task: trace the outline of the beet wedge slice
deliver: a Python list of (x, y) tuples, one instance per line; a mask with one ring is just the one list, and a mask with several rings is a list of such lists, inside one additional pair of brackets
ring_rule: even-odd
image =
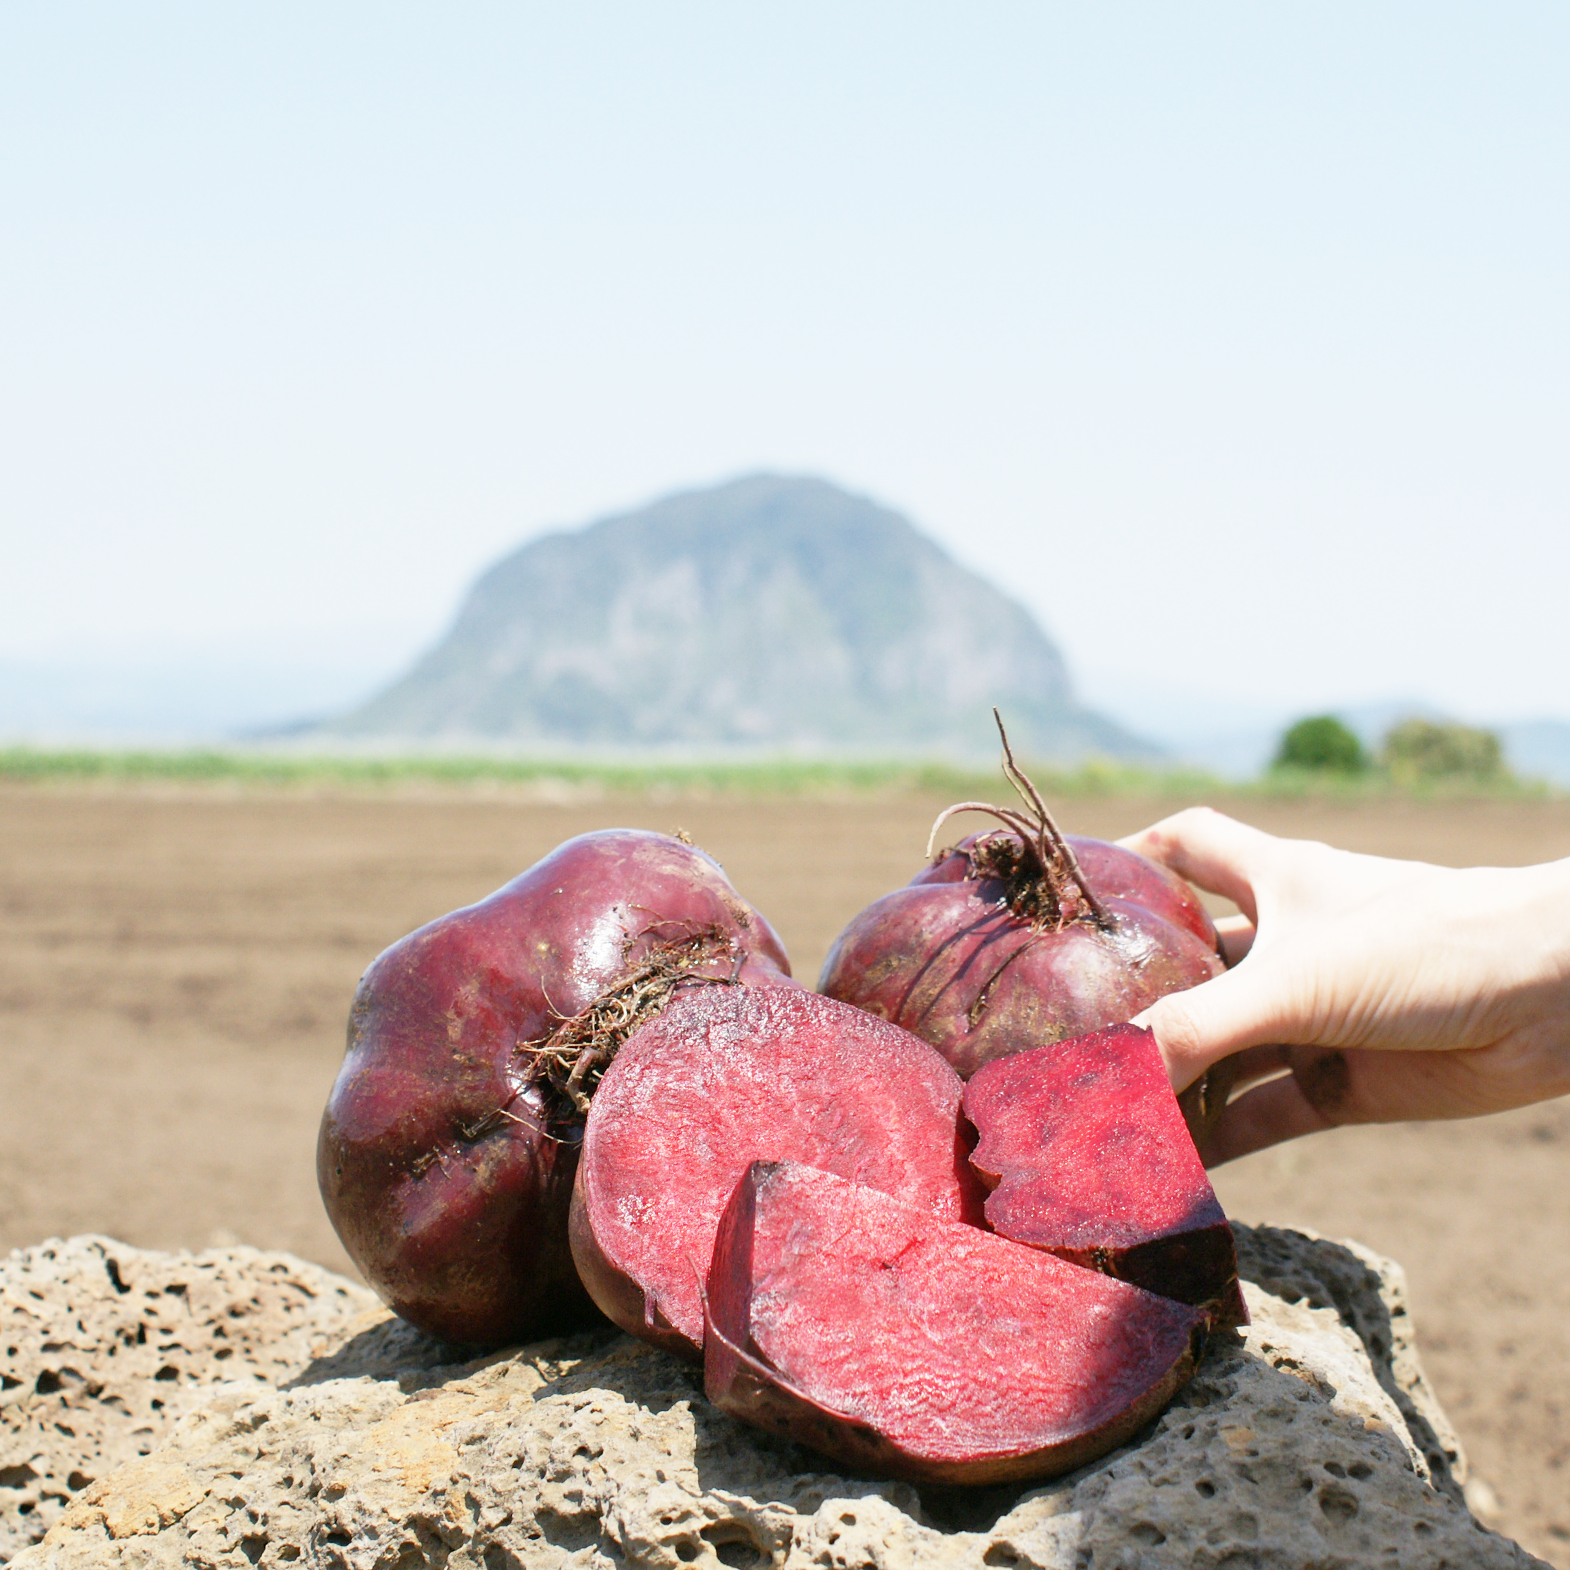
[(583, 1283), (604, 1314), (630, 1333), (697, 1360), (702, 1355), (703, 1290), (719, 1216), (753, 1160), (791, 1159), (826, 1168), (950, 1221), (982, 1225), (983, 1188), (967, 1162), (969, 1136), (960, 1114), (961, 1080), (937, 1052), (904, 1030), (842, 1003), (800, 990), (708, 987), (675, 996), (657, 1018), (630, 1035), (599, 1084), (588, 1117), (568, 1224), (573, 1256)]
[(970, 1161), (992, 1191), (984, 1206), (987, 1221), (1001, 1236), (1206, 1310), (1216, 1326), (1248, 1323), (1238, 1283), (1234, 1236), (1193, 1144), (1151, 1032), (1126, 1024), (996, 1059), (969, 1080), (963, 1110), (980, 1135)]
[(727, 1412), (857, 1468), (929, 1483), (987, 1483), (1048, 1477), (1083, 1465), (1127, 1440), (1155, 1417), (1192, 1374), (1206, 1334), (1203, 1312), (967, 1226), (948, 1222), (831, 1174), (795, 1164), (759, 1162), (749, 1168), (722, 1216), (708, 1279), (704, 1385), (711, 1400)]

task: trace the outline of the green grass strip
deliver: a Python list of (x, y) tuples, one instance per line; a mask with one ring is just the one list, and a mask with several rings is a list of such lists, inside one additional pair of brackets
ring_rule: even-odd
[[(56, 749), (0, 746), (0, 781), (16, 784), (157, 785), (228, 785), (258, 788), (384, 790), (410, 786), (556, 788), (619, 796), (675, 795), (783, 797), (916, 793), (954, 798), (1003, 799), (1008, 793), (999, 771), (932, 762), (772, 759), (694, 762), (627, 762), (433, 754), (390, 756), (300, 754), (242, 749)], [(1349, 800), (1380, 798), (1541, 797), (1552, 793), (1542, 783), (1505, 780), (1482, 785), (1459, 780), (1400, 787), (1376, 772), (1352, 776), (1277, 770), (1244, 785), (1189, 768), (1162, 768), (1093, 761), (1071, 768), (1029, 765), (1032, 776), (1048, 797), (1140, 796), (1190, 800), (1220, 796), (1309, 797)]]

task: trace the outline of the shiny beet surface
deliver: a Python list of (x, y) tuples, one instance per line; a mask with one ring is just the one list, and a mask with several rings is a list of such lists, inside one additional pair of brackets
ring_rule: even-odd
[(795, 987), (783, 948), (767, 922), (738, 896), (712, 858), (675, 838), (645, 831), (609, 830), (577, 836), (486, 899), (431, 922), (387, 949), (364, 974), (351, 1009), (347, 1053), (325, 1110), (318, 1146), (318, 1176), (326, 1209), (350, 1257), (391, 1308), (423, 1330), (460, 1342), (495, 1344), (551, 1333), (598, 1318), (569, 1257), (566, 1223), (583, 1123), (530, 1084), (528, 1045), (546, 1038), (562, 1018), (580, 1013), (661, 941), (712, 926), (734, 949), (694, 974), (733, 975), (746, 985)]
[[(1066, 839), (1109, 921), (1105, 928), (1092, 918), (1069, 886), (1061, 928), (1028, 919), (1011, 908), (1009, 884), (989, 872), (984, 851), (1021, 843), (1013, 833), (994, 831), (964, 839), (901, 889), (882, 897), (855, 917), (835, 942), (822, 973), (819, 990), (903, 1026), (938, 1048), (964, 1078), (999, 1056), (1070, 1038), (1126, 1021), (1162, 996), (1206, 981), (1222, 969), (1214, 924), (1189, 887), (1164, 869), (1120, 846), (1075, 836)], [(1202, 1126), (1199, 1102), (1209, 1092), (1206, 1114), (1218, 1114), (1225, 1091), (1202, 1080), (1183, 1100), (1192, 1124)]]
[(1215, 1324), (1245, 1324), (1233, 1235), (1184, 1122), (1152, 1034), (1126, 1025), (998, 1059), (979, 1070), (966, 1087), (963, 1109), (979, 1135), (970, 1161), (990, 1189), (986, 1219), (1000, 1235), (1206, 1310)]
[(746, 1172), (720, 1220), (707, 1282), (704, 1386), (711, 1400), (729, 1413), (799, 1441), (859, 1470), (937, 1483), (995, 1483), (1049, 1477), (1085, 1464), (1133, 1437), (1191, 1376), (1206, 1332), (1200, 1311), (927, 1212), (809, 1166), (758, 1162)]

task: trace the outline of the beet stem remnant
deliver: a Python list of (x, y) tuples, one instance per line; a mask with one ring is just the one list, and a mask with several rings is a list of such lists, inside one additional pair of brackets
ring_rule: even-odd
[[(736, 985), (745, 957), (730, 936), (714, 923), (656, 942), (642, 960), (578, 1014), (564, 1018), (548, 1036), (518, 1045), (518, 1051), (531, 1057), (530, 1081), (556, 1100), (560, 1111), (567, 1115), (567, 1108), (586, 1116), (592, 1092), (627, 1037), (660, 1010), (677, 989), (691, 985)], [(699, 975), (699, 968), (726, 957), (732, 961), (729, 975)], [(628, 937), (627, 949), (652, 928)]]
[[(1104, 931), (1113, 931), (1114, 920), (1091, 889), (1074, 852), (1059, 829), (1037, 788), (1016, 762), (998, 708), (992, 708), (1003, 748), (1003, 773), (1030, 813), (974, 801), (959, 803), (946, 808), (934, 821), (925, 852), (931, 859), (939, 831), (950, 817), (969, 810), (992, 816), (1021, 838), (1026, 855), (1039, 869), (1030, 880), (1045, 907), (1044, 914), (1037, 915), (1033, 924), (1060, 930), (1065, 925), (1062, 897), (1066, 881), (1074, 883), (1080, 900), (1095, 925)], [(972, 868), (980, 868), (981, 855), (972, 855)]]

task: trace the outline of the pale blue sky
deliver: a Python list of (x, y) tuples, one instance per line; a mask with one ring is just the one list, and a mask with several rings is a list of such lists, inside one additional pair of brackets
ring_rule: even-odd
[(818, 472), (893, 505), (1038, 611), (1090, 694), (1299, 708), (1409, 696), (1480, 718), (1570, 712), (1570, 7), (1546, 4), (683, 4), (269, 4), (0, 6), (0, 659), (177, 655), (319, 666), (340, 682), (390, 671), (438, 633), (477, 570), (529, 535), (758, 467)]

